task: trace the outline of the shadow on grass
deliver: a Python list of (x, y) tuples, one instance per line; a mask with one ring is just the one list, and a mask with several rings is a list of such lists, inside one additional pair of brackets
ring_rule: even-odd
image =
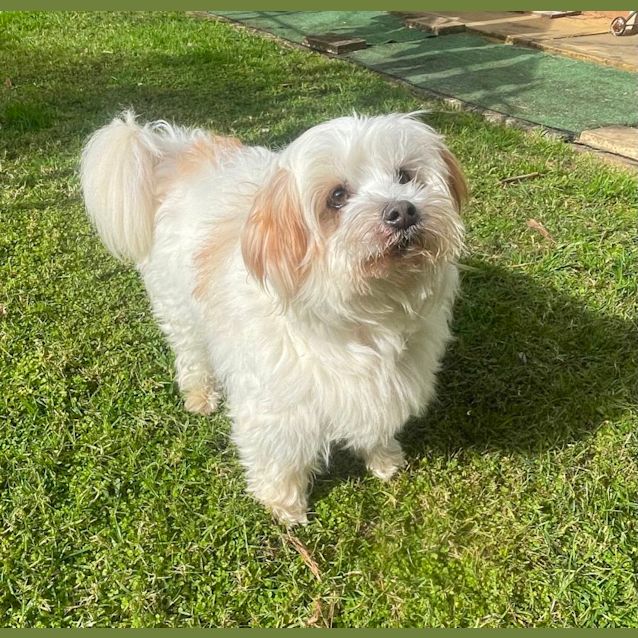
[(439, 379), (439, 396), (427, 415), (408, 424), (402, 436), (408, 455), (418, 456), (431, 449), (447, 452), (466, 447), (524, 453), (556, 448), (590, 435), (606, 420), (619, 418), (630, 403), (638, 380), (638, 364), (635, 346), (638, 341), (638, 328), (635, 323), (589, 310), (578, 300), (548, 284), (512, 270), (481, 263), (463, 278), (463, 292), (456, 309), (454, 330), (457, 338), (448, 351)]
[[(210, 41), (196, 40), (192, 50), (175, 52), (165, 48), (136, 51), (119, 46), (109, 50), (91, 51), (31, 43), (10, 41), (10, 57), (6, 54), (5, 84), (0, 83), (0, 123), (6, 136), (6, 148), (10, 159), (26, 151), (31, 153), (56, 141), (75, 150), (91, 132), (109, 121), (123, 109), (133, 108), (143, 120), (165, 119), (179, 124), (207, 127), (226, 133), (261, 128), (248, 143), (283, 144), (322, 118), (328, 102), (341, 106), (341, 114), (378, 108), (388, 97), (387, 87), (382, 84), (347, 96), (340, 92), (340, 79), (352, 76), (352, 66), (333, 63), (317, 56), (313, 65), (303, 65), (300, 52), (288, 50), (274, 58), (270, 49), (276, 45), (265, 40), (254, 47), (254, 61), (242, 59), (232, 41), (215, 44), (216, 23), (211, 22)], [(133, 40), (143, 38), (142, 24), (130, 27)]]
[[(633, 403), (638, 385), (638, 326), (633, 322), (595, 312), (584, 307), (582, 302), (546, 283), (509, 269), (484, 263), (469, 263), (475, 269), (464, 273), (461, 294), (455, 309), (454, 330), (456, 338), (449, 347), (438, 380), (438, 396), (424, 417), (412, 419), (399, 436), (409, 461), (433, 455), (451, 455), (470, 449), (480, 452), (501, 451), (506, 453), (537, 454), (591, 436), (604, 421), (621, 418), (627, 407)], [(366, 475), (363, 464), (345, 451), (339, 451), (327, 474), (318, 479), (312, 498), (317, 501), (338, 483), (348, 478), (357, 480)]]

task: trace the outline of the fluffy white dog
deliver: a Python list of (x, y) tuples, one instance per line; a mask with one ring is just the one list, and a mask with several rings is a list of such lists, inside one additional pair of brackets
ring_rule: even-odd
[(463, 225), (458, 214), (467, 189), (459, 164), (436, 132), (411, 115), (393, 114), (376, 117), (343, 117), (312, 127), (280, 152), (242, 145), (238, 140), (157, 122), (140, 126), (129, 111), (92, 135), (82, 154), (81, 178), (86, 207), (106, 247), (117, 257), (132, 259), (143, 277), (156, 317), (175, 353), (177, 381), (188, 410), (206, 415), (215, 410), (223, 390), (233, 423), (232, 436), (246, 471), (249, 491), (281, 520), (288, 523), (306, 522), (308, 482), (335, 442), (359, 453), (375, 476), (387, 481), (403, 463), (403, 454), (395, 435), (410, 416), (421, 412), (433, 396), (437, 369), (450, 335), (449, 322), (458, 279), (456, 262), (463, 247)]

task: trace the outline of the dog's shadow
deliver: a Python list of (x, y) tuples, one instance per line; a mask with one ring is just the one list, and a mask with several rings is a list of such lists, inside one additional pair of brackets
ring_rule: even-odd
[[(434, 453), (448, 455), (469, 449), (485, 452), (499, 450), (509, 453), (535, 454), (590, 436), (604, 421), (616, 419), (635, 402), (638, 385), (638, 329), (636, 322), (588, 308), (586, 299), (578, 299), (546, 283), (513, 270), (481, 262), (470, 262), (462, 277), (462, 291), (455, 307), (453, 331), (456, 339), (450, 344), (438, 377), (438, 395), (424, 416), (410, 421), (399, 436), (409, 461)], [(366, 474), (362, 463), (342, 450), (336, 456), (327, 473), (318, 478), (312, 497), (315, 501), (325, 496), (334, 485), (348, 478), (357, 480)]]

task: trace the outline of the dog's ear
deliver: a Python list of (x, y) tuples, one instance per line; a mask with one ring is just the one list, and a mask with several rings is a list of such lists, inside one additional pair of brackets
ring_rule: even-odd
[(447, 179), (447, 183), (450, 193), (456, 204), (457, 210), (460, 212), (468, 197), (468, 185), (464, 174), (459, 162), (453, 153), (449, 149), (445, 148), (442, 152), (442, 157), (446, 165), (448, 174)]
[(262, 284), (271, 286), (282, 298), (287, 299), (293, 296), (307, 273), (308, 259), (310, 244), (309, 231), (303, 219), (300, 198), (292, 174), (284, 169), (278, 169), (269, 181), (258, 191), (241, 237), (241, 248), (244, 261), (248, 269)]

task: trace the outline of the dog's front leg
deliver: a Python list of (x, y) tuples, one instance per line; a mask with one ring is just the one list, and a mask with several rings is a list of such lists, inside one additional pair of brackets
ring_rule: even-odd
[(236, 419), (233, 430), (233, 439), (238, 447), (240, 458), (246, 471), (247, 489), (259, 501), (271, 511), (277, 520), (289, 525), (307, 523), (308, 492), (311, 476), (316, 467), (321, 447), (318, 427), (308, 419), (308, 415), (301, 416), (296, 409), (295, 413), (262, 414)]

